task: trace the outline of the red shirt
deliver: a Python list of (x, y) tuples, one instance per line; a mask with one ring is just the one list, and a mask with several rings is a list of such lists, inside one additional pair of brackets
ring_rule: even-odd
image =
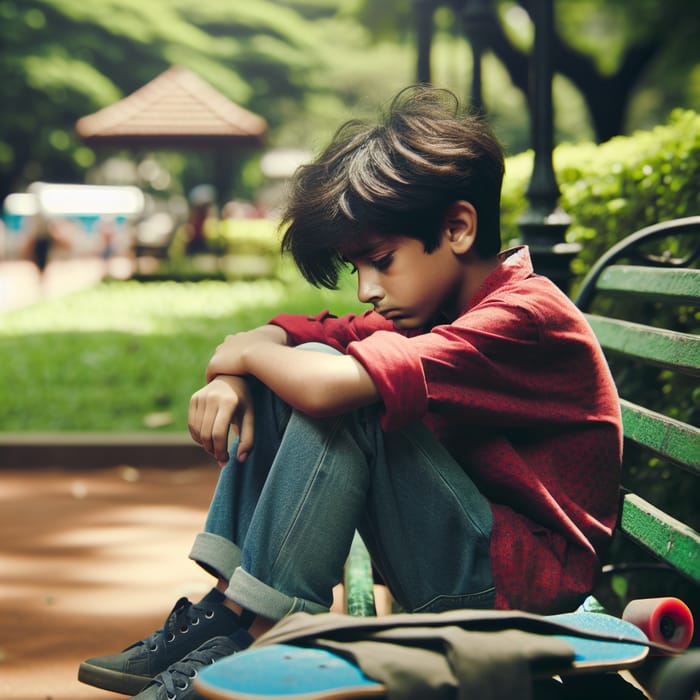
[(488, 277), (458, 319), (420, 334), (400, 331), (374, 311), (337, 318), (326, 312), (313, 316), (278, 315), (271, 322), (286, 329), (291, 345), (320, 340), (360, 360), (374, 382), (384, 401), (383, 430), (396, 430), (421, 419), (459, 462), (491, 504), (494, 518), (491, 545), (491, 561), (499, 608), (518, 608), (538, 612), (552, 612), (574, 608), (591, 589), (599, 572), (599, 554), (606, 547), (615, 526), (622, 446), (621, 420), (617, 392), (598, 342), (578, 308), (550, 280), (534, 273), (527, 247), (504, 252), (501, 265)]

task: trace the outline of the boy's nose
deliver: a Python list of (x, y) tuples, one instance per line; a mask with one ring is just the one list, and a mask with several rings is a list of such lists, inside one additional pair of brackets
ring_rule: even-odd
[(361, 303), (370, 303), (374, 304), (383, 298), (383, 292), (380, 286), (367, 275), (358, 275), (358, 298)]

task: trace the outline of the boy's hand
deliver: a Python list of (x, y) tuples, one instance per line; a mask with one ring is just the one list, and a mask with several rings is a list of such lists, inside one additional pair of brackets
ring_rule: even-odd
[(206, 372), (206, 381), (210, 381), (215, 377), (221, 375), (244, 375), (248, 373), (244, 365), (244, 353), (251, 350), (255, 345), (262, 343), (272, 343), (282, 345), (286, 344), (287, 334), (282, 328), (272, 325), (266, 325), (251, 330), (227, 336), (217, 348), (208, 364)]
[(229, 429), (232, 424), (239, 435), (237, 457), (240, 462), (244, 461), (253, 445), (254, 429), (253, 403), (250, 391), (245, 379), (241, 377), (221, 375), (213, 378), (209, 383), (192, 396), (189, 407), (188, 422), (189, 431), (195, 441), (217, 460), (220, 466), (224, 466), (229, 459), (228, 448)]

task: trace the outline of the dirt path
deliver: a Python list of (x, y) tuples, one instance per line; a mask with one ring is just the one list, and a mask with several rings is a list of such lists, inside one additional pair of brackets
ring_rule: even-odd
[(106, 700), (124, 697), (77, 683), (77, 666), (87, 656), (115, 652), (152, 631), (162, 623), (177, 598), (183, 594), (196, 599), (209, 589), (212, 580), (186, 557), (193, 537), (201, 528), (218, 472), (214, 465), (204, 464), (185, 469), (136, 469), (128, 467), (100, 470), (45, 470), (0, 469), (0, 697), (4, 700)]
[(0, 260), (0, 312), (24, 307), (45, 299), (64, 295), (97, 285), (107, 273), (120, 278), (127, 278), (131, 273), (131, 262), (125, 258), (114, 258), (107, 267), (105, 261), (97, 257), (83, 257), (53, 260), (49, 263), (42, 278), (34, 264), (26, 260)]

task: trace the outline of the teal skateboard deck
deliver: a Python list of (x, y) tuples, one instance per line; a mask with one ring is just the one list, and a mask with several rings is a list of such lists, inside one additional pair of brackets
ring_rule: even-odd
[[(198, 693), (208, 700), (340, 700), (347, 698), (384, 697), (386, 692), (384, 685), (365, 676), (358, 666), (335, 653), (322, 649), (280, 643), (256, 647), (221, 660), (201, 670), (194, 684)], [(545, 617), (549, 621), (566, 627), (554, 635), (564, 640), (573, 648), (574, 658), (572, 663), (550, 675), (564, 675), (583, 672), (599, 672), (628, 668), (642, 662), (648, 653), (647, 637), (636, 625), (602, 613), (577, 612)]]

